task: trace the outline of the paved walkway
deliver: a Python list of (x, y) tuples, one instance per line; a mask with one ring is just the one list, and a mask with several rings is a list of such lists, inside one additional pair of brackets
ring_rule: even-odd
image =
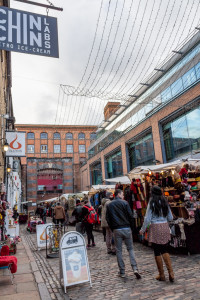
[(31, 266), (34, 266), (34, 258), (30, 250), (26, 245), (23, 239), (17, 246), (17, 251), (16, 256), (18, 260), (18, 268), (17, 272), (14, 277), (14, 283), (12, 286), (8, 270), (5, 270), (3, 275), (3, 270), (0, 270), (0, 300), (29, 300), (27, 299), (36, 300), (40, 300), (40, 297), (37, 283), (35, 280), (34, 273)]
[(182, 300), (200, 300), (200, 255), (186, 256), (188, 255), (173, 255), (172, 260), (176, 278), (176, 282), (172, 284), (168, 281), (164, 282), (157, 282), (154, 278), (157, 273), (153, 255), (152, 249), (135, 242), (134, 246), (137, 261), (142, 277), (141, 281), (136, 279), (129, 264), (129, 259), (127, 255), (126, 249), (124, 249), (124, 258), (126, 266), (126, 278), (122, 279), (117, 276), (118, 270), (116, 256), (106, 254), (106, 246), (103, 240), (102, 234), (96, 232), (95, 237), (96, 247), (92, 248), (88, 251), (88, 255), (93, 287), (87, 283), (71, 287), (67, 289), (67, 295), (64, 294), (59, 282), (59, 262), (58, 258), (50, 259), (46, 259), (44, 250), (40, 251), (36, 251), (36, 235), (26, 233), (26, 240), (30, 247), (34, 252), (34, 256), (44, 281), (48, 289), (51, 299), (62, 299), (79, 300), (93, 299), (98, 300), (107, 299), (111, 300), (146, 299), (171, 300), (171, 299)]
[(124, 258), (126, 266), (126, 279), (117, 277), (118, 269), (116, 257), (106, 253), (106, 247), (101, 233), (95, 233), (95, 239), (97, 246), (88, 250), (88, 256), (93, 286), (91, 289), (89, 283), (73, 286), (67, 289), (67, 296), (63, 291), (59, 283), (59, 258), (50, 259), (46, 259), (45, 250), (37, 251), (36, 244), (36, 234), (31, 234), (26, 231), (24, 226), (21, 226), (21, 230), (22, 242), (18, 244), (18, 250), (16, 255), (18, 259), (18, 270), (15, 276), (14, 285), (10, 285), (10, 277), (0, 275), (0, 300), (62, 300), (100, 300), (104, 299), (115, 300), (141, 299), (170, 300), (200, 300), (200, 255), (187, 256), (185, 255), (173, 255), (172, 259), (176, 280), (174, 284), (169, 283), (169, 281), (163, 282), (157, 282), (154, 278), (157, 272), (151, 248), (135, 243), (135, 252), (140, 272), (142, 276), (142, 280), (136, 280), (129, 264), (129, 259), (124, 248)]

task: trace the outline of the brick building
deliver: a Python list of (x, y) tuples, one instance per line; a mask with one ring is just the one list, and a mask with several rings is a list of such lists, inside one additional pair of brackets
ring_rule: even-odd
[(22, 182), (23, 198), (35, 202), (42, 199), (44, 200), (55, 197), (62, 193), (74, 193), (81, 190), (80, 181), (80, 165), (86, 161), (87, 157), (88, 148), (92, 140), (95, 139), (96, 134), (95, 133), (96, 127), (92, 126), (72, 126), (50, 125), (28, 125), (19, 124), (15, 127), (19, 131), (26, 132), (26, 157), (22, 159)]
[(116, 112), (97, 129), (97, 140), (90, 145), (89, 150), (89, 157), (87, 163), (81, 169), (81, 188), (84, 190), (86, 186), (94, 184), (100, 184), (110, 178), (126, 175), (129, 171), (138, 166), (172, 161), (178, 158), (191, 156), (192, 158), (199, 157), (200, 147), (200, 38), (200, 30), (177, 51), (175, 51), (169, 60), (155, 71), (154, 74), (141, 84), (139, 88), (134, 91), (125, 105), (121, 105)]

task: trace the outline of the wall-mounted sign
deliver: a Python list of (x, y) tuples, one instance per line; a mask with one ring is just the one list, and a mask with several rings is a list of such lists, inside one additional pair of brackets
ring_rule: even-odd
[(47, 233), (46, 235), (46, 227), (53, 224), (49, 223), (48, 224), (44, 224), (38, 225), (36, 226), (37, 238), (37, 243), (38, 249), (41, 249), (46, 247), (46, 240), (47, 242), (47, 246), (49, 243), (49, 237)]
[(87, 254), (85, 240), (83, 236), (80, 233), (73, 231), (66, 233), (62, 238), (60, 242), (60, 282), (63, 277), (64, 286), (65, 294), (66, 292), (66, 287), (86, 282), (90, 282), (91, 287), (92, 286)]
[(8, 142), (9, 146), (8, 152), (7, 150), (6, 152), (6, 156), (12, 157), (17, 156), (17, 157), (21, 157), (25, 156), (25, 132), (8, 132), (10, 131), (6, 132), (6, 141)]
[(52, 57), (59, 57), (58, 48), (58, 41), (57, 22), (56, 18), (13, 9), (8, 8), (6, 7), (0, 6), (0, 49), (6, 50), (37, 55)]

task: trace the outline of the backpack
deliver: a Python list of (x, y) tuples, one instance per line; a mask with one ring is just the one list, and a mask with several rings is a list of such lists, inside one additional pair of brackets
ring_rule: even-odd
[(83, 206), (88, 209), (88, 213), (85, 218), (85, 219), (89, 224), (93, 224), (97, 223), (97, 214), (93, 207), (91, 207)]

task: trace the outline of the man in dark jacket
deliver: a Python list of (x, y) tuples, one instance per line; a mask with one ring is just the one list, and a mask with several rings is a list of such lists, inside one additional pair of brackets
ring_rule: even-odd
[(119, 269), (119, 276), (125, 277), (125, 265), (122, 256), (122, 242), (124, 241), (128, 250), (131, 264), (135, 275), (137, 279), (140, 279), (141, 277), (138, 271), (133, 248), (132, 234), (132, 230), (134, 230), (134, 218), (128, 203), (123, 200), (123, 191), (118, 189), (115, 192), (115, 199), (107, 206), (106, 217), (107, 222), (114, 234), (114, 238)]

